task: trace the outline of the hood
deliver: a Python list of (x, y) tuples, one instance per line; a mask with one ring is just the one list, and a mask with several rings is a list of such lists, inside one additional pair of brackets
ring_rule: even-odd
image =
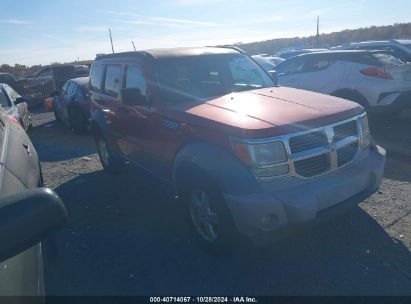
[(186, 113), (201, 117), (229, 127), (236, 130), (237, 136), (257, 137), (264, 136), (275, 136), (322, 126), (338, 122), (339, 121), (350, 118), (363, 112), (363, 108), (359, 105), (353, 102), (343, 99), (331, 96), (298, 89), (282, 87), (269, 88), (228, 94), (224, 96), (185, 109)]

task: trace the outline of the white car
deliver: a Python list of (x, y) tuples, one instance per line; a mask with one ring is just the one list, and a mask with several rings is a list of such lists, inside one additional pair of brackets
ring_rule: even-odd
[(343, 45), (331, 48), (333, 50), (356, 50), (354, 49), (363, 50), (380, 50), (391, 51), (392, 55), (400, 59), (405, 62), (411, 62), (411, 40), (387, 40), (385, 41), (371, 41), (359, 42), (343, 44)]
[(357, 102), (369, 110), (385, 110), (390, 109), (397, 111), (407, 108), (411, 108), (411, 64), (406, 64), (389, 54), (379, 51), (355, 51), (332, 51), (304, 54), (291, 58), (276, 66), (277, 77), (280, 85), (308, 90), (336, 96)]
[(260, 55), (252, 55), (254, 56), (250, 56), (267, 72), (275, 70), (275, 64), (271, 62), (268, 58), (269, 57), (264, 57)]

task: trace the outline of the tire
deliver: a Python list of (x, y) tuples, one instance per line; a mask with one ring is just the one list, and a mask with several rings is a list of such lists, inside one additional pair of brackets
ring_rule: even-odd
[(87, 126), (87, 122), (85, 117), (81, 110), (77, 108), (73, 107), (70, 107), (68, 113), (69, 125), (74, 131), (75, 132), (80, 133), (85, 131)]
[(100, 133), (98, 133), (95, 137), (96, 144), (99, 157), (99, 158), (104, 170), (108, 173), (114, 175), (112, 174), (117, 174), (121, 172), (122, 170), (122, 164), (114, 154), (112, 150), (104, 136)]
[(195, 238), (205, 250), (213, 254), (224, 254), (232, 250), (238, 244), (239, 238), (233, 220), (224, 200), (222, 193), (214, 183), (204, 174), (200, 171), (191, 171), (185, 181), (181, 191), (182, 198), (190, 226)]
[(52, 105), (53, 109), (53, 112), (55, 117), (55, 121), (59, 121), (61, 120), (56, 109), (56, 107), (54, 101)]

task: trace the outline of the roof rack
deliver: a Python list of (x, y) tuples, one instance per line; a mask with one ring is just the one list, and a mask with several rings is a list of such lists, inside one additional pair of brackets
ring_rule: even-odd
[(224, 45), (220, 46), (221, 45), (217, 46), (206, 46), (209, 47), (214, 47), (221, 48), (232, 49), (244, 54), (246, 54), (246, 52), (240, 48), (236, 46), (228, 45)]
[(129, 52), (124, 52), (109, 54), (97, 54), (96, 59), (94, 60), (99, 60), (109, 58), (128, 57), (140, 57), (138, 56), (149, 57), (150, 59), (154, 59), (154, 57), (149, 53), (145, 51), (131, 51)]

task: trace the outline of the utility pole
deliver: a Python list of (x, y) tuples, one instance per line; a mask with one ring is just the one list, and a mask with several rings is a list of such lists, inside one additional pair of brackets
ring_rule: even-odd
[(316, 42), (316, 48), (320, 47), (319, 46), (319, 15), (317, 18), (317, 27)]
[(132, 43), (135, 53), (136, 52), (136, 48), (133, 40)]
[(112, 38), (111, 29), (109, 27), (109, 33), (111, 44), (112, 50), (113, 55), (114, 53), (113, 41)]

